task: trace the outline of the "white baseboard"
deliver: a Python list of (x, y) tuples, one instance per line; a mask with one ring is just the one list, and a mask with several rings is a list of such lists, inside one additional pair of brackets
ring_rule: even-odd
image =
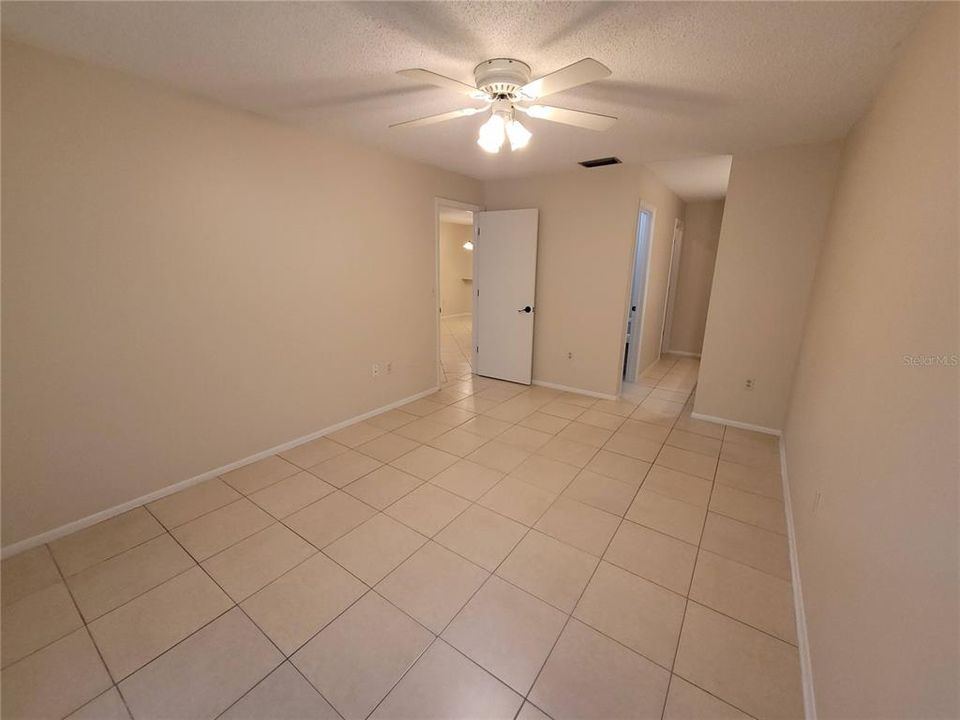
[(309, 434), (261, 451), (237, 461), (221, 466), (139, 497), (4, 547), (0, 553), (0, 558), (4, 559), (35, 547), (52, 541), (120, 514), (243, 466), (305, 443), (336, 431), (347, 426), (424, 397), (439, 390), (439, 385), (348, 419)]
[(798, 643), (805, 720), (816, 720), (817, 717), (810, 651), (799, 570), (797, 546), (786, 460), (785, 440), (781, 434), (779, 444), (785, 515), (789, 547), (796, 628)]
[(702, 353), (696, 352), (692, 352), (676, 350), (666, 350), (663, 354), (677, 355), (687, 357), (691, 357), (700, 358)]
[(457, 318), (470, 317), (473, 313), (467, 312), (468, 313), (449, 314), (445, 314), (441, 315), (441, 319), (453, 319)]
[(539, 380), (533, 380), (531, 384), (553, 389), (609, 400), (616, 400), (618, 396), (604, 393), (553, 383)]
[(779, 437), (782, 437), (782, 431), (777, 429), (714, 416), (694, 412), (690, 414), (692, 418), (726, 425), (741, 429), (750, 430)]

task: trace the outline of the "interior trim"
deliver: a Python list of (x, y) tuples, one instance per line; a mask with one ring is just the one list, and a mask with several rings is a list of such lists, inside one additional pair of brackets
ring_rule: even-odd
[(595, 397), (601, 399), (614, 400), (619, 399), (617, 395), (608, 394), (549, 382), (540, 380), (534, 379), (531, 384), (543, 387)]
[(783, 436), (781, 430), (739, 421), (707, 415), (695, 412), (691, 412), (691, 418), (727, 425), (741, 429), (750, 430), (779, 437)]
[(782, 483), (783, 487), (784, 505), (788, 539), (796, 627), (798, 643), (805, 720), (817, 720), (812, 668), (799, 569), (797, 546), (786, 460), (785, 439), (781, 434), (779, 444)]

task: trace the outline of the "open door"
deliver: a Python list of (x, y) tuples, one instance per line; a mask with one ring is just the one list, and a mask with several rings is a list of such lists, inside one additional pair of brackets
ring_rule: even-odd
[(538, 209), (480, 212), (476, 214), (478, 234), (475, 250), (475, 285), (476, 373), (480, 375), (530, 385), (532, 374), (532, 364), (538, 221)]
[(627, 382), (636, 382), (636, 377), (639, 371), (638, 362), (643, 332), (643, 322), (645, 307), (647, 283), (649, 272), (649, 260), (652, 238), (653, 211), (642, 206), (638, 219), (637, 236), (627, 317), (625, 336), (624, 362), (622, 379)]

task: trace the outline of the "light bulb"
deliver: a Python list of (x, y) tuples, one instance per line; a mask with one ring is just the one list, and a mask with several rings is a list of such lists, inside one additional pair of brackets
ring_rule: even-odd
[(498, 114), (494, 113), (487, 122), (481, 126), (477, 142), (480, 147), (485, 151), (489, 153), (498, 153), (504, 141), (505, 125), (503, 118)]
[(499, 152), (502, 144), (502, 140), (498, 140), (485, 136), (481, 134), (476, 143), (487, 153), (495, 154)]
[(531, 132), (526, 129), (519, 121), (514, 120), (509, 123), (506, 129), (512, 150), (515, 151), (526, 147), (532, 136)]
[(463, 243), (462, 247), (466, 250), (471, 251), (474, 249), (474, 245), (472, 241), (469, 240), (464, 243)]

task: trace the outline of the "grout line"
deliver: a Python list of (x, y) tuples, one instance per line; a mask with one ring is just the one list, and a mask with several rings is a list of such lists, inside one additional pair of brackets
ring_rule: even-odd
[[(82, 628), (85, 632), (91, 644), (97, 653), (101, 663), (111, 682), (111, 688), (116, 688), (123, 704), (129, 716), (132, 718), (133, 714), (130, 709), (126, 699), (119, 690), (118, 684), (91, 632), (87, 623), (78, 605), (71, 589), (66, 582), (66, 578), (60, 565), (51, 551), (50, 552), (51, 557), (65, 587), (83, 624)], [(71, 714), (84, 705), (72, 709), (67, 715)], [(93, 700), (104, 693), (101, 693), (91, 698), (89, 702)], [(49, 643), (42, 647), (49, 647)]]
[[(73, 578), (90, 569), (117, 558), (154, 540), (168, 532), (167, 528), (161, 523), (159, 523), (162, 531), (131, 546), (121, 551), (96, 561), (90, 565), (84, 567), (80, 570), (68, 575), (63, 572), (52, 548), (50, 547), (51, 543), (45, 543), (41, 546), (47, 547), (50, 555), (53, 559), (65, 583), (67, 577)], [(132, 512), (141, 507), (146, 510), (146, 505), (130, 509), (127, 513)], [(114, 517), (122, 517), (126, 512), (120, 515)]]
[[(162, 581), (140, 592), (121, 603), (100, 614), (95, 617), (87, 620), (81, 612), (81, 617), (86, 625), (91, 625), (110, 614), (126, 606), (168, 582), (175, 579), (200, 566), (200, 565), (188, 552), (187, 555), (193, 564), (189, 567), (173, 574)], [(177, 542), (175, 538), (173, 542)]]
[(248, 499), (246, 495), (238, 491), (218, 477), (213, 479), (218, 480), (233, 491), (237, 493), (237, 497), (233, 498), (221, 505), (205, 511), (190, 519), (173, 526), (168, 526), (157, 517), (152, 510), (145, 505), (141, 506), (151, 514), (164, 529), (164, 531), (172, 535), (174, 530), (177, 530), (195, 521), (210, 515), (215, 512), (219, 511), (241, 500)]
[(315, 690), (318, 694), (334, 711), (339, 718), (345, 718), (340, 712), (326, 697), (316, 686), (300, 669), (292, 660), (291, 658), (286, 658), (285, 662), (289, 663), (292, 668), (304, 679), (311, 688)]
[[(58, 575), (69, 591), (70, 587), (67, 577), (74, 578), (87, 571), (109, 561), (120, 557), (125, 554), (141, 547), (168, 534), (164, 527), (164, 531), (159, 534), (141, 542), (121, 552), (104, 559), (96, 562), (69, 576), (64, 575), (58, 563), (46, 544), (37, 547), (47, 547), (49, 554), (54, 565), (58, 571)], [(10, 603), (11, 605), (50, 586), (56, 582), (37, 589), (26, 595)], [(86, 620), (81, 611), (81, 619)]]
[[(441, 630), (440, 633), (435, 633), (435, 642), (439, 641), (443, 642), (466, 658), (475, 665), (489, 675), (506, 687), (511, 691), (519, 695), (519, 693), (506, 683), (494, 674), (464, 653), (457, 648), (453, 645), (442, 638), (442, 636), (446, 631), (463, 612), (465, 608), (469, 605), (479, 592), (485, 587), (492, 577), (496, 576), (498, 580), (505, 581), (505, 580), (498, 575), (496, 575), (497, 572), (506, 560), (515, 550), (523, 541), (529, 534), (533, 529), (533, 525), (527, 526), (523, 523), (518, 523), (525, 526), (526, 530), (523, 535), (504, 556), (497, 565), (495, 569), (491, 572), (489, 572), (487, 576), (484, 580), (474, 591), (461, 606), (460, 608), (451, 618)], [(384, 696), (380, 700), (371, 712), (370, 715), (372, 715), (376, 710), (392, 692), (403, 679), (416, 663), (416, 661), (410, 665), (396, 682)], [(472, 506), (479, 504), (479, 500), (496, 487), (509, 475), (505, 474), (497, 484), (493, 486), (476, 501), (473, 501), (469, 507), (464, 509), (463, 513)], [(534, 523), (538, 522), (541, 517), (550, 509), (559, 497), (558, 493), (552, 502), (545, 509), (537, 519)], [(526, 701), (526, 695), (522, 696), (520, 705), (517, 712), (523, 707), (523, 703)], [(522, 588), (516, 588), (521, 591), (531, 595), (533, 597), (537, 597)], [(498, 515), (502, 515), (494, 510), (490, 510)], [(539, 598), (535, 598), (542, 602), (546, 602)], [(511, 518), (506, 518), (512, 520), (515, 522), (519, 522)], [(510, 427), (516, 426), (517, 423), (515, 423)], [(522, 482), (524, 482), (518, 478), (514, 478)], [(514, 585), (507, 580), (508, 584)], [(528, 457), (532, 456), (533, 454), (532, 452)], [(461, 557), (458, 553), (454, 553)], [(486, 508), (489, 510), (491, 508)], [(483, 568), (484, 570), (487, 568)], [(466, 558), (463, 559), (467, 560)], [(532, 684), (531, 687), (532, 690)]]
[[(703, 536), (703, 531), (706, 523), (707, 513), (704, 513), (703, 520), (701, 523), (696, 556), (689, 583), (679, 630), (677, 636), (677, 640), (673, 655), (673, 660), (671, 664), (664, 704), (661, 714), (661, 720), (663, 720), (666, 708), (666, 701), (669, 696), (670, 688), (672, 684), (676, 662), (682, 637), (688, 608), (691, 601), (689, 595), (693, 587), (693, 582), (696, 575), (696, 571), (699, 561)], [(714, 466), (714, 478), (711, 482), (711, 486), (707, 504), (707, 512), (709, 512), (709, 508), (712, 501), (713, 493), (716, 486), (715, 478), (717, 468), (719, 464), (719, 454)]]
[(250, 688), (242, 693), (236, 700), (231, 703), (222, 711), (215, 716), (216, 719), (223, 715), (261, 684), (288, 661), (284, 657), (280, 663), (275, 666), (270, 670)]
[[(588, 588), (589, 588), (598, 569), (603, 561), (603, 558), (620, 529), (625, 518), (621, 516), (614, 533), (611, 535), (589, 577), (578, 595), (577, 599), (571, 610), (567, 615), (566, 619), (539, 669), (523, 699), (527, 701), (555, 650), (568, 625)], [(631, 506), (640, 490), (646, 477), (646, 472), (644, 478), (638, 486), (631, 501)], [(602, 448), (598, 448), (591, 459), (595, 458)], [(592, 629), (596, 629), (591, 625), (583, 623)], [(577, 619), (578, 623), (583, 621)], [(650, 467), (647, 471), (649, 474)], [(631, 507), (628, 505), (627, 510)]]
[[(508, 579), (498, 575), (496, 573), (500, 566), (509, 556), (516, 547), (523, 539), (527, 535), (532, 531), (541, 532), (532, 526), (524, 526), (528, 528), (519, 542), (514, 545), (513, 549), (511, 549), (493, 572), (489, 572), (488, 577), (475, 592), (471, 595), (451, 621), (441, 630), (441, 634), (446, 630), (456, 617), (462, 610), (479, 591), (486, 582), (490, 580), (490, 576), (496, 575), (497, 579), (505, 583), (510, 585), (520, 591), (525, 593), (546, 604), (564, 614), (572, 618), (573, 617), (573, 611), (569, 612), (560, 608), (537, 596), (532, 593), (528, 590), (520, 586)], [(786, 641), (763, 630), (750, 625), (742, 620), (726, 614), (720, 611), (708, 606), (703, 603), (688, 598), (686, 594), (678, 593), (672, 589), (655, 582), (632, 571), (615, 564), (605, 559), (601, 556), (592, 555), (591, 553), (587, 553), (598, 559), (597, 565), (594, 570), (594, 574), (600, 562), (606, 562), (619, 568), (624, 571), (641, 579), (656, 585), (670, 592), (675, 595), (678, 595), (689, 601), (701, 606), (705, 607), (710, 610), (726, 617), (734, 621), (747, 626), (764, 634), (768, 635), (774, 639), (778, 640), (787, 644), (791, 644)], [(658, 666), (669, 672), (671, 668), (668, 668), (639, 651), (625, 644), (619, 640), (609, 635), (605, 632), (595, 627), (584, 621), (577, 618), (573, 618), (582, 623), (588, 626), (592, 630), (633, 653), (638, 655), (642, 657), (653, 664)], [(503, 681), (498, 678), (492, 673), (481, 666), (459, 650), (457, 651), (462, 654), (483, 669), (489, 674), (493, 675), (499, 682), (503, 683)], [(461, 555), (454, 550), (448, 549), (450, 548), (445, 548), (472, 564), (477, 565), (473, 561), (466, 557)], [(657, 533), (678, 541), (679, 542), (686, 542), (665, 534), (659, 531), (652, 528), (647, 528)], [(609, 547), (616, 535), (616, 532), (615, 532), (608, 543), (605, 549), (603, 554), (605, 555), (606, 551)], [(618, 526), (618, 530), (623, 521), (632, 523), (633, 521), (621, 516), (622, 522)], [(559, 542), (563, 542), (563, 541), (552, 537), (554, 536), (547, 536)], [(589, 586), (589, 579), (587, 584), (584, 588), (584, 590), (581, 594), (581, 597), (587, 586)], [(544, 514), (549, 511), (549, 507), (552, 507), (552, 503), (544, 513)], [(686, 681), (692, 684), (696, 684), (688, 680)], [(635, 493), (639, 492), (640, 486)], [(451, 645), (454, 649), (458, 649), (457, 648)], [(692, 581), (692, 572), (691, 574), (691, 583)], [(730, 704), (729, 702), (725, 701), (725, 703)], [(436, 636), (440, 637), (440, 633)], [(397, 608), (402, 611), (402, 608)], [(508, 517), (506, 516), (500, 515), (503, 517)], [(566, 545), (568, 543), (562, 543)], [(689, 542), (684, 544), (690, 544)], [(578, 547), (573, 549), (579, 549)], [(591, 577), (592, 580), (592, 574)], [(689, 587), (688, 590), (689, 593)], [(578, 600), (579, 603), (579, 597)], [(548, 657), (549, 660), (549, 654)], [(531, 688), (532, 691), (532, 685)]]
[[(267, 639), (277, 650), (281, 655), (281, 656), (285, 657), (284, 653), (268, 634), (249, 616), (245, 609), (241, 607), (240, 603), (235, 600), (211, 574), (206, 568), (204, 568), (201, 562), (197, 562), (197, 567), (199, 567), (207, 576), (224, 594), (232, 604), (232, 605), (228, 610), (223, 613), (219, 615), (211, 621), (201, 627), (205, 627), (220, 617), (221, 617), (235, 608), (239, 609), (240, 611)], [(295, 565), (294, 568), (290, 568), (289, 570), (281, 574), (283, 575), (297, 567), (298, 567), (311, 558), (315, 556), (316, 553), (311, 554), (311, 555)], [(235, 546), (244, 540), (248, 539), (249, 537), (253, 537), (253, 535), (249, 535), (234, 543), (229, 547), (233, 547)], [(189, 550), (181, 544), (178, 539), (174, 537), (174, 540), (180, 545), (183, 550), (189, 554)], [(203, 628), (198, 628), (187, 637), (189, 637), (197, 632)], [(140, 666), (144, 667), (152, 662), (157, 658), (155, 658), (142, 666)], [(262, 587), (255, 592), (250, 594), (252, 595), (259, 591), (263, 589)], [(180, 643), (177, 643), (166, 651), (168, 651)], [(255, 536), (258, 533), (254, 533)], [(194, 559), (196, 563), (196, 558), (194, 558)], [(187, 638), (184, 638), (181, 642)], [(133, 673), (129, 674), (132, 675)]]
[(344, 717), (313, 683), (308, 679), (292, 661), (281, 652), (283, 660), (250, 688), (241, 695), (215, 717), (220, 718), (240, 702), (271, 676), (286, 664), (289, 664), (292, 669), (306, 682), (336, 714), (339, 718), (343, 719)]
[[(796, 649), (798, 645), (782, 638), (768, 631), (753, 625), (744, 620), (728, 614), (709, 605), (705, 601), (694, 598), (688, 598), (691, 603), (698, 605), (718, 615), (720, 615), (739, 624), (747, 627), (772, 639)], [(705, 549), (704, 552), (711, 552)]]
[[(234, 609), (238, 609), (247, 619), (276, 649), (280, 655), (283, 659), (280, 663), (264, 676), (257, 684), (274, 672), (285, 662), (289, 659), (289, 658), (264, 629), (259, 626), (256, 622), (246, 611), (243, 607), (241, 607), (240, 603), (236, 602), (216, 580), (216, 579), (211, 576), (209, 572), (198, 563), (197, 562), (197, 566), (209, 577), (211, 581), (215, 583), (229, 600), (231, 601), (232, 605), (226, 610), (222, 613), (219, 614), (214, 618), (208, 622), (197, 628), (192, 632), (188, 635), (152, 659), (136, 670), (126, 676), (126, 677), (130, 677), (137, 672), (152, 663), (160, 657), (171, 651), (189, 638), (193, 636), (200, 631), (218, 620)], [(315, 556), (318, 553), (313, 553), (307, 558), (306, 558), (292, 568), (291, 568), (267, 584), (271, 584), (281, 577)], [(357, 601), (365, 595), (366, 593), (361, 594), (358, 598), (340, 613), (344, 612), (350, 607)], [(332, 708), (333, 706), (326, 698), (318, 689), (314, 688)], [(123, 698), (122, 690), (119, 687), (119, 683), (116, 682), (117, 688)], [(251, 688), (240, 696), (242, 697), (252, 690), (252, 686)], [(252, 593), (249, 597), (263, 589), (264, 588), (259, 588), (256, 592)], [(189, 551), (181, 545), (182, 549), (189, 554)], [(173, 539), (180, 544), (176, 538)], [(333, 622), (336, 618), (335, 618), (329, 622)], [(126, 701), (124, 697), (124, 701), (126, 705)], [(338, 716), (340, 714), (337, 710)], [(240, 697), (236, 700), (239, 701)], [(241, 540), (237, 542), (243, 542)], [(234, 543), (235, 546), (238, 543)], [(229, 546), (233, 548), (233, 545)], [(293, 654), (291, 652), (291, 657)], [(257, 686), (255, 684), (253, 687)], [(224, 712), (227, 710), (225, 708)], [(333, 709), (336, 711), (336, 708)], [(194, 557), (195, 563), (196, 561)]]
[(84, 703), (84, 704), (72, 710), (64, 717), (68, 718), (75, 713), (90, 705), (112, 691), (115, 690), (123, 705), (127, 714), (128, 720), (133, 717), (132, 713), (125, 699), (115, 684), (111, 683), (111, 686)]
[[(785, 533), (770, 529), (749, 521), (738, 518), (716, 509), (712, 508), (708, 508), (708, 511), (718, 515), (720, 515), (728, 519), (736, 521), (754, 528), (756, 528), (772, 534), (777, 535), (785, 539), (789, 539), (786, 533)], [(760, 498), (764, 496), (756, 496)]]

